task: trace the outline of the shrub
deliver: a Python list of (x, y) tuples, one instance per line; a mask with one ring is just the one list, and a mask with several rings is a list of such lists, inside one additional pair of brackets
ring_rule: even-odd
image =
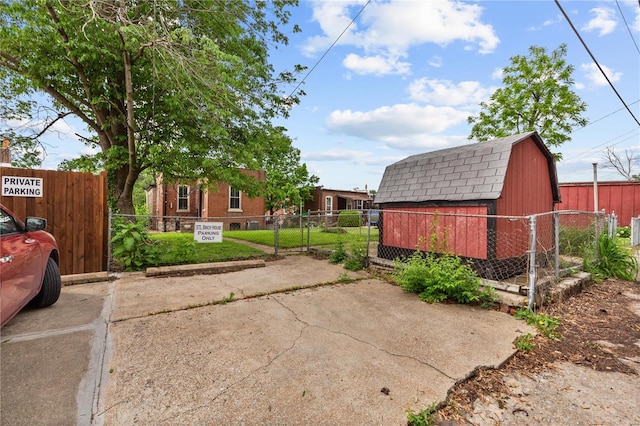
[(627, 226), (628, 227), (618, 227), (616, 231), (616, 233), (617, 237), (622, 238), (630, 238), (631, 236), (631, 228)]
[(157, 256), (154, 248), (154, 244), (150, 239), (143, 223), (139, 222), (117, 221), (114, 226), (114, 233), (111, 239), (113, 247), (112, 254), (114, 259), (122, 263), (126, 271), (142, 270), (145, 266), (155, 264)]
[(616, 238), (610, 238), (606, 233), (602, 233), (599, 238), (598, 243), (599, 252), (597, 257), (591, 266), (585, 262), (586, 269), (606, 277), (612, 277), (631, 281), (635, 281), (638, 273), (638, 262), (634, 255), (625, 247), (621, 247)]
[(343, 241), (338, 241), (336, 245), (336, 247), (332, 252), (329, 258), (329, 262), (333, 264), (337, 264), (342, 262), (347, 258), (347, 254), (344, 248), (344, 244)]
[(366, 265), (368, 255), (367, 251), (366, 240), (359, 238), (352, 243), (349, 248), (350, 254), (344, 261), (344, 268), (348, 270), (355, 271), (363, 269)]
[(340, 212), (338, 216), (338, 226), (343, 227), (358, 227), (362, 225), (362, 218), (360, 212), (356, 210), (346, 210)]
[(422, 300), (429, 302), (438, 302), (449, 299), (462, 303), (481, 301), (485, 297), (491, 297), (491, 291), (480, 291), (480, 280), (475, 271), (457, 256), (445, 254), (436, 256), (430, 253), (424, 254), (417, 250), (406, 262), (396, 261), (394, 265), (394, 276), (398, 284), (406, 291), (417, 293)]

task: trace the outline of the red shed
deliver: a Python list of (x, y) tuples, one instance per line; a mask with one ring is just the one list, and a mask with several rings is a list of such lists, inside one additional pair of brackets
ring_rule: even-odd
[[(554, 158), (536, 131), (513, 136), (410, 156), (387, 167), (374, 201), (381, 210), (378, 257), (393, 259), (411, 254), (417, 247), (425, 250), (442, 251), (429, 245), (434, 231), (439, 238), (445, 236), (448, 252), (470, 259), (481, 275), (490, 278), (496, 278), (496, 268), (502, 268), (499, 261), (506, 259), (510, 269), (523, 269), (529, 244), (513, 244), (516, 235), (526, 238), (528, 234), (528, 222), (495, 218), (491, 216), (524, 216), (553, 211), (555, 203), (561, 202)], [(552, 233), (548, 233), (539, 244), (548, 248), (552, 246)], [(498, 273), (512, 275), (521, 271), (513, 270)], [(438, 213), (430, 216), (423, 213)]]

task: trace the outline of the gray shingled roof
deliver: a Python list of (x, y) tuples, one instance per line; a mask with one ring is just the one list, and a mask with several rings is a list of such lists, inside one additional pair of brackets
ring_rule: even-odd
[[(529, 132), (504, 138), (471, 144), (414, 155), (386, 167), (380, 186), (375, 196), (375, 203), (442, 201), (494, 200), (500, 197), (513, 145), (530, 137), (534, 139), (552, 162), (553, 156), (546, 148), (536, 132)], [(557, 187), (557, 178), (554, 183)]]

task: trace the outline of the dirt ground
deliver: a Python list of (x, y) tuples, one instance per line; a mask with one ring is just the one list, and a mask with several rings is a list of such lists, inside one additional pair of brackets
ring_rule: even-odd
[(480, 370), (472, 377), (450, 389), (446, 405), (435, 415), (436, 424), (445, 425), (469, 424), (476, 425), (537, 425), (541, 424), (604, 425), (640, 425), (640, 283), (617, 280), (607, 280), (598, 284), (594, 284), (568, 300), (548, 305), (541, 311), (562, 320), (558, 330), (562, 337), (555, 341), (541, 335), (534, 337), (535, 347), (529, 352), (520, 351), (499, 369)]

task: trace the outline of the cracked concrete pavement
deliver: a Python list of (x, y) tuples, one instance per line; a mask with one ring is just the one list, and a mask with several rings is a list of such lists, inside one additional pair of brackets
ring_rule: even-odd
[[(20, 387), (21, 375), (30, 376), (29, 370), (20, 369), (20, 356), (37, 344), (69, 356), (69, 366), (61, 362), (55, 375), (67, 377), (62, 393), (74, 393), (63, 404), (67, 417), (81, 424), (121, 425), (126, 424), (334, 424), (406, 425), (406, 409), (420, 410), (445, 398), (448, 388), (480, 366), (498, 366), (514, 353), (513, 339), (532, 330), (506, 314), (462, 305), (428, 304), (390, 284), (360, 272), (347, 274), (357, 282), (339, 283), (346, 272), (341, 266), (304, 256), (293, 256), (267, 263), (265, 267), (218, 275), (203, 275), (184, 277), (148, 278), (141, 274), (124, 274), (115, 282), (64, 287), (61, 302), (50, 309), (23, 313), (1, 331), (10, 341), (2, 344), (2, 421), (12, 420), (11, 424), (33, 424), (26, 415), (27, 403), (7, 398), (6, 377), (11, 376), (8, 386)], [(35, 317), (57, 314), (50, 322), (72, 317), (78, 300), (71, 297), (92, 287), (100, 301), (84, 320), (76, 319), (73, 330), (63, 334), (59, 325), (50, 337), (45, 330), (36, 336), (28, 330), (30, 323), (47, 324)], [(70, 423), (50, 420), (51, 407), (40, 412), (37, 403), (35, 409), (46, 423)], [(60, 336), (73, 336), (76, 341), (56, 342)], [(218, 303), (234, 292), (234, 300), (227, 304)], [(19, 390), (17, 397), (29, 396), (29, 390)], [(100, 334), (100, 324), (105, 324), (105, 335)], [(39, 386), (39, 380), (25, 386)]]

